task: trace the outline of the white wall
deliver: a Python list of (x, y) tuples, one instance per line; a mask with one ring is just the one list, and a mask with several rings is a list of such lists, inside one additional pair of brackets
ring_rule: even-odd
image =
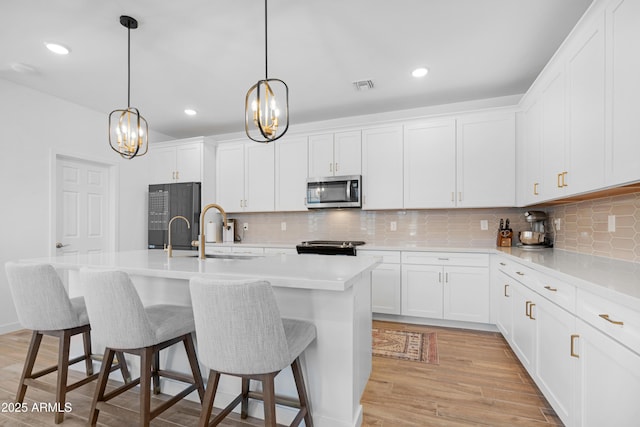
[[(116, 165), (119, 172), (119, 187), (116, 192), (118, 211), (117, 250), (146, 249), (147, 226), (146, 222), (147, 162), (145, 157), (127, 160), (121, 158), (108, 147), (108, 119), (107, 115), (68, 102), (0, 79), (0, 192), (0, 334), (19, 328), (4, 269), (6, 261), (46, 256), (50, 253), (50, 182), (52, 159), (55, 153), (68, 154)], [(171, 139), (164, 135), (150, 134), (153, 140)]]

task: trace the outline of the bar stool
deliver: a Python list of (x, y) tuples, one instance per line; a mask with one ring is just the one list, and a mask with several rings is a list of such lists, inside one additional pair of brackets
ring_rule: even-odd
[[(275, 403), (301, 408), (291, 425), (299, 425), (304, 418), (306, 427), (312, 427), (313, 423), (299, 359), (300, 355), (316, 337), (316, 326), (306, 321), (281, 318), (272, 287), (267, 281), (219, 281), (203, 278), (194, 278), (189, 282), (195, 320), (199, 359), (210, 371), (199, 426), (217, 425), (241, 402), (241, 418), (247, 418), (248, 398), (264, 400), (265, 426), (276, 426)], [(209, 423), (220, 374), (242, 377), (242, 392)], [(274, 378), (282, 369), (291, 366), (300, 402), (275, 398)], [(249, 392), (251, 379), (262, 381), (263, 393)]]
[[(83, 297), (69, 299), (64, 287), (54, 268), (47, 264), (21, 264), (9, 262), (4, 265), (19, 321), (24, 328), (32, 330), (32, 336), (16, 397), (16, 402), (23, 403), (28, 386), (55, 393), (58, 410), (55, 414), (55, 424), (63, 422), (67, 393), (96, 379), (99, 374), (94, 374), (91, 357), (91, 329)], [(59, 337), (58, 364), (34, 373), (33, 371), (42, 339), (44, 335)], [(86, 377), (72, 384), (67, 384), (68, 366), (85, 361)], [(84, 355), (69, 359), (71, 337), (79, 334), (83, 335)], [(109, 365), (111, 370), (121, 369), (123, 377), (127, 382), (129, 375), (124, 358), (120, 352), (117, 365)], [(57, 371), (57, 379), (55, 388), (37, 379), (41, 376)]]
[[(88, 312), (97, 342), (106, 345), (104, 359), (108, 364), (117, 352), (131, 353), (140, 356), (140, 377), (107, 393), (106, 388), (109, 372), (103, 368), (100, 373), (91, 407), (89, 424), (95, 427), (100, 410), (111, 408), (115, 413), (126, 417), (135, 412), (106, 402), (140, 384), (139, 426), (148, 426), (151, 420), (197, 389), (201, 402), (204, 395), (204, 385), (199, 367), (191, 334), (195, 330), (193, 313), (190, 307), (173, 305), (156, 305), (144, 307), (128, 275), (120, 271), (94, 271), (87, 269), (82, 269), (79, 275), (83, 284)], [(166, 370), (161, 370), (159, 366), (159, 352), (181, 341), (184, 345), (193, 376)], [(170, 399), (158, 405), (152, 410), (150, 403), (152, 380), (154, 395), (160, 393), (159, 376), (170, 378), (190, 385)]]

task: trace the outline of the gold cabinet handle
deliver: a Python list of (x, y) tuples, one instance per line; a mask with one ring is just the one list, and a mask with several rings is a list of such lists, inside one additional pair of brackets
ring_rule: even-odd
[(179, 171), (177, 171), (175, 172), (176, 178), (177, 179), (179, 179)]
[(459, 197), (458, 200), (461, 201), (462, 201), (462, 192), (460, 192), (458, 193)]
[(570, 337), (570, 356), (572, 357), (579, 358), (580, 356), (575, 351), (575, 340), (579, 338), (581, 336), (577, 334), (572, 334)]
[(335, 171), (338, 172), (339, 170), (338, 164), (336, 161), (335, 166)]
[(569, 172), (565, 171), (562, 174), (562, 187), (566, 187), (569, 185), (566, 182), (566, 177), (568, 173)]
[(455, 202), (455, 196), (454, 192), (451, 192), (451, 201), (454, 202)]
[(445, 272), (445, 283), (449, 283), (448, 276), (448, 272)]
[(538, 191), (538, 187), (539, 183), (535, 182), (537, 183), (534, 183), (533, 194), (537, 196), (538, 195), (539, 195)]
[(544, 288), (552, 292), (557, 292), (557, 288), (553, 288), (550, 286), (544, 286)]
[(330, 162), (329, 167), (329, 172), (333, 172), (333, 164), (334, 163)]
[(507, 292), (509, 285), (510, 284), (505, 284), (504, 287), (504, 296), (506, 297), (510, 297), (510, 296)]
[(441, 283), (442, 283), (442, 272), (439, 272), (439, 278), (438, 282)]
[(537, 306), (536, 305), (535, 303), (531, 303), (529, 307), (529, 318), (532, 320), (536, 320), (535, 316), (534, 318), (533, 315), (533, 307)]
[(499, 264), (502, 266), (506, 266), (506, 263), (500, 262)]
[(561, 181), (563, 176), (563, 173), (558, 173), (557, 176), (557, 187), (562, 189), (563, 185)]
[(530, 317), (530, 306), (532, 303), (532, 301), (526, 301), (525, 304), (525, 315), (526, 317)]
[(624, 325), (624, 322), (622, 321), (618, 321), (610, 319), (610, 316), (607, 314), (600, 314), (599, 317), (613, 324), (618, 325)]
[(525, 274), (519, 271), (516, 271), (516, 275), (517, 274), (521, 276), (524, 276)]

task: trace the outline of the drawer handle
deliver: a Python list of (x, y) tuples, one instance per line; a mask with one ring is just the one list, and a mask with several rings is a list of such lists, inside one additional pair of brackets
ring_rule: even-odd
[(557, 288), (553, 288), (550, 286), (544, 286), (544, 288), (552, 292), (557, 292)]
[(624, 325), (624, 322), (622, 321), (611, 320), (608, 314), (600, 314), (599, 317), (613, 324), (618, 325)]
[(529, 307), (529, 317), (531, 320), (535, 320), (537, 319), (533, 317), (533, 307), (537, 306), (536, 305), (535, 303), (531, 303)]
[(526, 301), (525, 306), (525, 315), (526, 317), (530, 317), (530, 306), (532, 303), (532, 301)]
[(498, 263), (502, 266), (506, 266), (506, 264), (502, 262)]
[(572, 357), (579, 358), (580, 356), (575, 351), (575, 340), (581, 336), (577, 334), (572, 334), (570, 340), (570, 356)]
[(506, 297), (510, 297), (510, 296), (507, 292), (507, 290), (509, 286), (509, 284), (505, 284), (504, 287), (504, 296)]
[(441, 257), (437, 258), (438, 260), (443, 261), (449, 261), (449, 258), (439, 258)]
[(516, 271), (516, 275), (517, 274), (521, 276), (524, 276), (525, 274), (519, 271)]

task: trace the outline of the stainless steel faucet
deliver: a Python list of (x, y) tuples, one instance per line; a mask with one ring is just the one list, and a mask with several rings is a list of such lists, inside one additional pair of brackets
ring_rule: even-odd
[(165, 250), (168, 254), (168, 257), (172, 257), (172, 253), (171, 234), (171, 228), (172, 222), (176, 219), (180, 219), (184, 220), (187, 224), (187, 226), (190, 230), (190, 225), (189, 221), (186, 217), (178, 215), (171, 218), (168, 225), (168, 244)]
[(205, 216), (206, 212), (211, 208), (217, 209), (220, 213), (222, 217), (223, 223), (223, 229), (227, 229), (231, 228), (228, 226), (226, 213), (220, 205), (216, 204), (207, 204), (203, 209), (200, 216), (200, 240), (199, 245), (200, 255), (200, 259), (206, 259), (205, 250), (205, 230), (204, 226)]

